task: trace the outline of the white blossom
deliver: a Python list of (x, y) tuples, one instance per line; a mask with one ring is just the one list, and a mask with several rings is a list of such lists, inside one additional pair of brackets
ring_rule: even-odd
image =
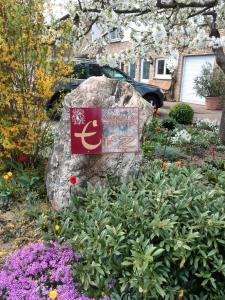
[(178, 129), (175, 130), (175, 134), (172, 138), (171, 136), (171, 143), (173, 144), (177, 144), (190, 143), (191, 141), (191, 137), (192, 139), (191, 133), (190, 135), (186, 129), (184, 129), (179, 131)]
[[(128, 29), (130, 30), (131, 51), (124, 51), (119, 54), (110, 56), (104, 49), (98, 57), (98, 61), (101, 63), (108, 61), (109, 65), (118, 65), (122, 58), (126, 61), (132, 61), (138, 57), (147, 58), (150, 52), (154, 52), (159, 55), (167, 57), (169, 69), (173, 71), (177, 66), (178, 58), (177, 52), (187, 47), (191, 49), (210, 47), (217, 48), (225, 45), (225, 37), (209, 37), (209, 25), (212, 20), (212, 16), (200, 13), (207, 4), (212, 4), (214, 0), (163, 0), (159, 1), (153, 0), (130, 0), (126, 1), (122, 0), (110, 0), (106, 1), (92, 0), (83, 0), (78, 2), (77, 0), (67, 0), (68, 4), (67, 9), (72, 18), (79, 15), (79, 25), (76, 29), (76, 34), (82, 36), (87, 30), (88, 26), (94, 21), (103, 34), (100, 38), (88, 44), (87, 50), (92, 54), (97, 53), (99, 48), (103, 47), (110, 42), (107, 33), (116, 28), (121, 28), (121, 38)], [(214, 5), (214, 10), (217, 14), (217, 23), (220, 28), (225, 28), (225, 0), (218, 0)], [(164, 5), (173, 5), (177, 3), (186, 7), (175, 9), (167, 8), (163, 9), (155, 5), (159, 2)], [(197, 4), (201, 7), (188, 7), (186, 6), (193, 3)], [(79, 43), (76, 39), (74, 43)]]

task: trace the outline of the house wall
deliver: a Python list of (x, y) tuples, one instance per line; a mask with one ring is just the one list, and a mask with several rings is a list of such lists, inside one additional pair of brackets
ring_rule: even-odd
[[(150, 53), (151, 58), (152, 56), (153, 62), (150, 66), (150, 73), (149, 84), (151, 84), (156, 85), (165, 90), (168, 90), (172, 81), (169, 79), (159, 79), (155, 78), (155, 73), (156, 59), (160, 57), (153, 53)], [(105, 53), (112, 54), (117, 54), (122, 52), (122, 51), (131, 49), (132, 45), (129, 41), (124, 41), (126, 42), (115, 42), (108, 44), (105, 48)], [(135, 63), (136, 63), (135, 80), (140, 81), (141, 81), (141, 67), (142, 61), (141, 59), (137, 59)], [(125, 65), (124, 70), (127, 74), (129, 69), (128, 65)]]
[[(178, 67), (177, 72), (177, 79), (175, 87), (174, 99), (170, 100), (180, 101), (180, 97), (182, 81), (182, 77), (184, 57), (191, 55), (195, 56), (198, 55), (206, 55), (213, 54), (211, 49), (200, 49), (194, 51), (186, 50), (181, 53), (179, 57)], [(156, 59), (163, 58), (155, 54), (150, 52), (150, 56), (152, 56), (153, 62), (150, 66), (150, 74), (149, 83), (157, 86), (161, 88), (166, 91), (170, 89), (171, 83), (171, 79), (162, 79), (156, 78), (155, 74), (156, 64)], [(132, 45), (129, 38), (129, 33), (128, 31), (123, 40), (117, 42), (113, 42), (105, 46), (104, 46), (103, 50), (104, 54), (117, 54), (123, 51), (131, 49)], [(141, 81), (141, 59), (137, 59), (136, 64), (135, 80)], [(100, 33), (97, 29), (94, 35), (94, 39), (92, 33), (92, 41), (99, 37)], [(129, 68), (127, 64), (124, 67), (124, 72), (128, 73)], [(219, 31), (221, 35), (225, 35), (225, 29)], [(91, 37), (89, 41), (91, 43)]]
[[(208, 55), (213, 54), (213, 52), (211, 48), (204, 48), (206, 49), (189, 50), (187, 49), (180, 54), (179, 58), (177, 74), (177, 81), (175, 89), (175, 101), (180, 101), (180, 99), (182, 80), (183, 66), (184, 58), (185, 56), (189, 56), (204, 55)], [(219, 31), (221, 36), (225, 36), (225, 29), (220, 29)]]
[(161, 56), (161, 57), (153, 53), (151, 53), (151, 57), (153, 58), (153, 64), (151, 64), (150, 69), (150, 78), (149, 83), (153, 85), (155, 85), (166, 91), (167, 90), (170, 88), (171, 83), (171, 79), (162, 79), (156, 78), (155, 74), (156, 70), (156, 59), (161, 58), (165, 58)]

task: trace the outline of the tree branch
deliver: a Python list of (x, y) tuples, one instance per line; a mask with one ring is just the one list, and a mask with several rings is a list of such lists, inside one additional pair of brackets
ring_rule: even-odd
[(189, 19), (195, 16), (202, 14), (208, 10), (214, 7), (213, 4), (212, 6), (206, 7), (188, 16), (188, 20)]
[(204, 1), (194, 0), (192, 1), (187, 3), (183, 2), (184, 3), (177, 2), (177, 0), (171, 0), (169, 3), (168, 1), (166, 2), (163, 0), (157, 0), (156, 7), (161, 8), (171, 9), (180, 8), (199, 8), (204, 7), (202, 8), (209, 7), (213, 7), (217, 5), (218, 4), (218, 0), (206, 0), (203, 2)]

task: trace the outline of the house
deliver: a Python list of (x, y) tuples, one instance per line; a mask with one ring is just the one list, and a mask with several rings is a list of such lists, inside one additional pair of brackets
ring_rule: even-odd
[[(174, 76), (172, 79), (170, 72), (167, 67), (167, 62), (165, 57), (156, 55), (155, 53), (150, 51), (148, 60), (138, 59), (134, 62), (127, 65), (121, 63), (120, 68), (128, 74), (132, 78), (140, 82), (156, 85), (166, 91), (171, 91), (171, 87), (173, 87), (172, 95), (172, 99), (168, 100), (205, 105), (205, 99), (197, 95), (194, 89), (194, 79), (200, 74), (202, 66), (207, 63), (215, 64), (215, 55), (213, 54), (211, 49), (201, 49), (194, 51), (186, 50), (182, 53), (180, 53), (179, 58), (178, 66), (176, 74), (176, 79), (174, 82)], [(131, 43), (129, 39), (129, 31), (127, 31), (122, 39), (121, 39), (117, 29), (116, 29), (109, 34), (110, 43), (104, 47), (104, 54), (117, 54), (123, 51), (131, 48)], [(93, 25), (92, 34), (92, 40), (97, 39), (101, 33)], [(220, 32), (225, 35), (225, 29)]]

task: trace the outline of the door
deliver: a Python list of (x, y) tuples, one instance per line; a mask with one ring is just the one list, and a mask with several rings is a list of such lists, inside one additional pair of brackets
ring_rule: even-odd
[(181, 87), (180, 101), (190, 103), (196, 104), (200, 104), (204, 105), (205, 104), (205, 100), (204, 98), (197, 95), (195, 90), (194, 87), (194, 81), (196, 77), (200, 75), (202, 67), (205, 63), (209, 63), (213, 66), (215, 62), (215, 56), (213, 55), (200, 55), (198, 56), (188, 56), (184, 57), (183, 64), (182, 78)]

